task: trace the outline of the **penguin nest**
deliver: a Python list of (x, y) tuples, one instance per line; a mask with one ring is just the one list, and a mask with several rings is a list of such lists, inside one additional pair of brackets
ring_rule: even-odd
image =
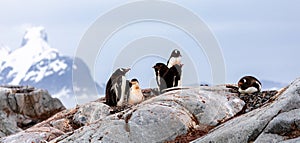
[(237, 93), (239, 98), (245, 102), (245, 105), (240, 113), (241, 114), (242, 114), (246, 113), (263, 106), (264, 105), (276, 99), (276, 96), (279, 92), (276, 90), (272, 90), (259, 92), (251, 94), (242, 94), (238, 92), (238, 87), (237, 87), (233, 85), (226, 85), (227, 88), (230, 88), (230, 92)]
[(263, 106), (264, 105), (274, 100), (275, 95), (277, 95), (278, 91), (274, 90), (270, 90), (272, 91), (263, 91), (258, 93), (248, 94), (238, 94), (238, 97), (244, 101), (246, 103), (241, 113), (246, 113)]

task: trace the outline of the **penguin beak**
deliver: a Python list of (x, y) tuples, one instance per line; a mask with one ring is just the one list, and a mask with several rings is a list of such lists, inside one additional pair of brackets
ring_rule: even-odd
[(131, 70), (131, 68), (127, 68), (127, 70), (126, 68), (124, 72), (126, 73)]

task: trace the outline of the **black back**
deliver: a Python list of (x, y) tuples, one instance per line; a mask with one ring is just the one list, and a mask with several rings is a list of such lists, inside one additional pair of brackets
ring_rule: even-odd
[[(258, 89), (259, 89), (259, 88), (261, 84), (261, 82), (256, 78), (252, 76), (245, 76), (241, 78), (238, 83), (239, 88), (242, 88), (240, 89), (245, 90), (250, 87), (254, 87)], [(256, 82), (256, 81), (259, 83), (258, 85)]]
[(183, 65), (182, 64), (180, 65), (177, 64), (173, 66), (169, 69), (165, 64), (161, 63), (157, 63), (153, 68), (155, 69), (156, 75), (157, 84), (159, 87), (160, 91), (164, 90), (164, 89), (178, 86), (178, 82), (181, 78), (182, 68)]
[[(112, 74), (106, 85), (106, 93), (105, 97), (106, 101), (106, 104), (110, 106), (116, 106), (118, 101), (119, 101), (121, 94), (121, 92), (117, 92), (114, 90), (113, 85), (117, 84), (118, 87), (117, 90), (121, 91), (121, 85), (120, 85), (122, 81), (123, 76), (129, 71), (129, 69), (119, 68)], [(126, 84), (126, 89), (129, 88), (129, 82), (129, 81), (125, 83), (128, 84), (128, 87)], [(125, 92), (129, 92), (129, 89), (128, 91)], [(118, 93), (118, 95), (116, 94)]]
[(182, 64), (180, 65), (177, 64), (173, 66), (167, 71), (169, 72), (166, 72), (163, 76), (164, 81), (165, 79), (166, 87), (169, 88), (178, 86), (178, 81), (180, 80), (182, 71), (182, 66), (183, 66)]
[(154, 69), (156, 74), (156, 78), (157, 84), (160, 90), (162, 90), (166, 88), (167, 88), (166, 83), (163, 77), (168, 71), (170, 69), (163, 63), (155, 63), (157, 64), (153, 67)]

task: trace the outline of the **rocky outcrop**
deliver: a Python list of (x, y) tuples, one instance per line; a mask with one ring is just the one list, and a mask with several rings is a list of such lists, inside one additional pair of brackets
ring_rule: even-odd
[(0, 89), (0, 130), (0, 137), (2, 137), (16, 133), (21, 131), (32, 126), (37, 123), (42, 121), (46, 119), (60, 111), (64, 110), (65, 108), (59, 100), (50, 96), (46, 90), (36, 89), (32, 87), (12, 86), (2, 86)]
[[(113, 114), (110, 113), (111, 108), (105, 104), (98, 101), (79, 106), (77, 108), (63, 111), (48, 119), (34, 126), (34, 130), (31, 140), (24, 140), (18, 137), (29, 132), (27, 130), (14, 135), (4, 138), (0, 141), (5, 142), (9, 142), (16, 139), (20, 142), (34, 142), (38, 141), (63, 142), (133, 142), (162, 142), (175, 139), (179, 135), (185, 134), (194, 129), (201, 129), (206, 130), (219, 124), (235, 115), (242, 109), (244, 102), (226, 89), (225, 86), (218, 86), (216, 87), (202, 87), (176, 91), (171, 91), (166, 93), (149, 99), (138, 105), (130, 107), (121, 112)], [(56, 134), (58, 137), (52, 140), (53, 135), (46, 130), (38, 130), (39, 136), (35, 137), (38, 128), (54, 128), (64, 133), (64, 135), (60, 135), (57, 131)]]
[[(6, 137), (0, 138), (0, 142), (6, 143), (15, 142), (49, 142), (53, 143), (82, 142), (185, 142), (192, 141), (197, 143), (204, 142), (220, 143), (227, 142), (234, 143), (259, 142), (299, 142), (300, 138), (300, 79), (298, 79), (288, 87), (278, 92), (262, 92), (259, 97), (255, 98), (257, 102), (251, 102), (252, 98), (247, 99), (247, 105), (238, 97), (242, 96), (223, 86), (201, 87), (170, 91), (157, 96), (151, 97), (137, 105), (125, 108), (124, 110), (116, 113), (110, 112), (115, 110), (103, 103), (103, 100), (99, 100), (78, 106), (75, 108), (62, 111), (42, 122), (37, 124), (30, 128), (12, 135)], [(15, 124), (8, 121), (4, 124)], [(245, 107), (250, 110), (245, 111)], [(252, 106), (256, 108), (247, 108)]]
[(287, 89), (281, 93), (279, 93), (277, 99), (270, 103), (265, 105), (260, 108), (247, 113), (233, 119), (219, 126), (205, 136), (202, 137), (193, 142), (195, 143), (210, 142), (228, 142), (232, 143), (251, 142), (291, 142), (299, 142), (300, 140), (300, 100), (300, 79), (296, 79)]

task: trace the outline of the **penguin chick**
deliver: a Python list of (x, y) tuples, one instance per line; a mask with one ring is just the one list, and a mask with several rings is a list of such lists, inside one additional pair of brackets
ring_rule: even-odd
[(132, 105), (140, 103), (144, 100), (144, 97), (141, 90), (139, 86), (139, 83), (137, 79), (133, 79), (129, 82), (131, 83), (130, 93), (128, 101), (129, 104)]
[(112, 74), (108, 81), (106, 85), (106, 94), (105, 98), (106, 100), (106, 104), (110, 106), (122, 106), (125, 102), (126, 104), (126, 100), (128, 100), (129, 90), (129, 82), (130, 81), (126, 80), (125, 74), (131, 69), (129, 68), (119, 68)]
[(176, 49), (174, 50), (173, 50), (170, 57), (167, 62), (167, 67), (170, 68), (175, 65), (177, 64), (180, 65), (181, 63), (181, 56), (182, 58), (180, 51)]
[(155, 71), (157, 84), (159, 89), (159, 91), (160, 91), (167, 88), (165, 80), (164, 81), (163, 77), (165, 74), (169, 69), (164, 63), (156, 63), (155, 67), (154, 65), (153, 67)]
[(242, 94), (250, 94), (258, 92), (262, 91), (261, 90), (261, 82), (259, 80), (252, 76), (245, 76), (241, 78), (238, 83), (238, 92)]

